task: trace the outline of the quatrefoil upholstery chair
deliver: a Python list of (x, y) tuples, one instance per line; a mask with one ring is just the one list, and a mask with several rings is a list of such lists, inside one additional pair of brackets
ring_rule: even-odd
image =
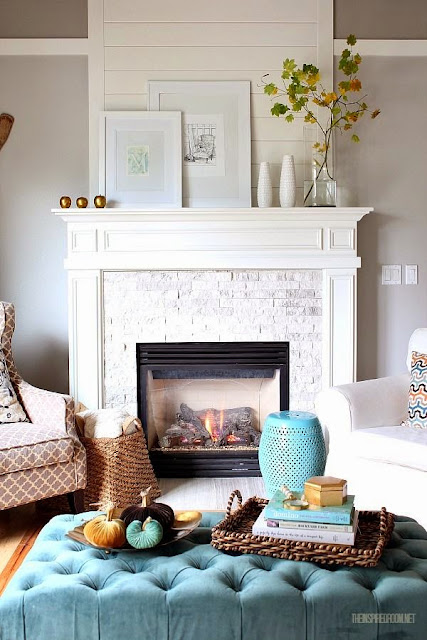
[(29, 422), (5, 423), (0, 424), (0, 510), (67, 493), (71, 497), (79, 495), (86, 485), (86, 457), (85, 450), (78, 437), (74, 421), (74, 400), (68, 396), (36, 388), (23, 380), (16, 369), (12, 354), (11, 341), (15, 325), (15, 314), (13, 305), (6, 302), (0, 302), (0, 342), (5, 358), (11, 382), (18, 398), (28, 417)]

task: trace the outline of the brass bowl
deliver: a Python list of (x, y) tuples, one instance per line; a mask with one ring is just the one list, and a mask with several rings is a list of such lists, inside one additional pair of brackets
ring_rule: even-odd
[(202, 513), (198, 511), (192, 510), (187, 511), (175, 511), (175, 517), (174, 522), (172, 526), (173, 529), (188, 529), (192, 527), (197, 523), (199, 523), (202, 517)]

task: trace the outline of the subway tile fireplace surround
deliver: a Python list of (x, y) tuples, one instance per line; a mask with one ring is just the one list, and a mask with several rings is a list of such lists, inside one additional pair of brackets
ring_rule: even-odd
[(323, 387), (355, 381), (356, 353), (356, 274), (361, 262), (357, 254), (357, 223), (371, 208), (326, 208), (252, 209), (188, 209), (156, 211), (115, 209), (52, 210), (67, 223), (68, 250), (65, 265), (69, 278), (70, 394), (90, 408), (126, 406), (132, 414), (137, 412), (137, 382), (136, 345), (140, 343), (289, 343), (289, 383), (290, 409), (312, 410), (315, 394)]

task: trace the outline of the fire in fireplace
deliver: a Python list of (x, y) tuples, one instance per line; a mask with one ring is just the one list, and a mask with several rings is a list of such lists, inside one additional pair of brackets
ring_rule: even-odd
[(254, 342), (250, 343), (137, 343), (138, 388), (138, 412), (144, 426), (151, 459), (157, 474), (161, 477), (215, 476), (219, 477), (260, 475), (258, 460), (258, 446), (265, 417), (270, 412), (289, 408), (289, 346), (287, 342)]

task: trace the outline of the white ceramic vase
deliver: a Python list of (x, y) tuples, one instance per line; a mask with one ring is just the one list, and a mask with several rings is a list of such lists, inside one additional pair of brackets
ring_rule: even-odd
[(294, 207), (296, 200), (296, 181), (294, 161), (294, 157), (291, 155), (283, 155), (280, 181), (280, 187), (279, 191), (280, 205), (282, 207)]
[(272, 206), (273, 194), (271, 177), (270, 172), (270, 167), (269, 162), (261, 162), (260, 166), (257, 191), (257, 195), (258, 207), (263, 208), (267, 208)]

